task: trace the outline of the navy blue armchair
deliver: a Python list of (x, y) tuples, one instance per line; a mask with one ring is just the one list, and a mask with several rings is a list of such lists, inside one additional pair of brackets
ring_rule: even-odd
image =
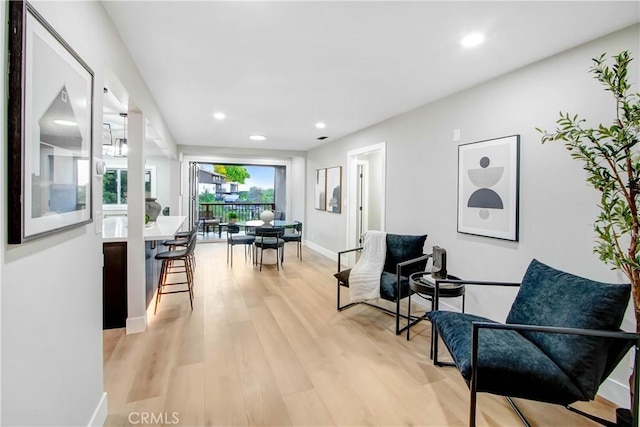
[(342, 263), (341, 258), (344, 254), (362, 250), (362, 247), (338, 252), (338, 272), (334, 275), (337, 280), (337, 310), (341, 311), (357, 304), (365, 304), (396, 316), (395, 331), (397, 336), (408, 327), (400, 327), (400, 318), (409, 319), (408, 315), (401, 312), (400, 302), (409, 295), (409, 278), (410, 274), (424, 270), (430, 255), (423, 253), (425, 241), (428, 235), (408, 235), (386, 234), (386, 255), (384, 267), (380, 280), (380, 298), (394, 303), (396, 310), (390, 310), (385, 307), (366, 301), (341, 305), (341, 287), (349, 287), (349, 280), (350, 270), (341, 270)]
[[(433, 326), (434, 365), (455, 365), (470, 388), (470, 426), (475, 426), (476, 414), (476, 393), (483, 392), (505, 396), (526, 426), (527, 421), (511, 398), (520, 398), (557, 404), (604, 425), (615, 425), (610, 422), (571, 407), (572, 402), (593, 400), (600, 385), (607, 378), (631, 347), (635, 346), (635, 367), (638, 372), (640, 334), (620, 332), (620, 326), (630, 297), (630, 286), (623, 284), (608, 284), (590, 280), (557, 270), (534, 259), (529, 266), (521, 283), (437, 280), (435, 298), (436, 310), (427, 314)], [(467, 285), (520, 286), (519, 291), (504, 324), (471, 314), (437, 310), (440, 283), (463, 283)], [(453, 358), (454, 364), (438, 361), (438, 335), (442, 340)], [(634, 387), (636, 391), (632, 408), (634, 419), (638, 421), (638, 399), (639, 379), (636, 375)]]

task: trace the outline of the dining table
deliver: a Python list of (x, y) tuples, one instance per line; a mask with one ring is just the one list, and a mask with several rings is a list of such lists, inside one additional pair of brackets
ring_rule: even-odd
[[(274, 227), (291, 228), (295, 227), (296, 223), (297, 222), (285, 220), (273, 220), (269, 223), (265, 223), (264, 221), (260, 220), (249, 220), (245, 221), (240, 221), (235, 224), (241, 227), (244, 227), (246, 233), (247, 229), (251, 229), (261, 227)], [(263, 261), (264, 264), (276, 264), (277, 260), (270, 251), (266, 251), (266, 256)]]
[(295, 226), (297, 222), (285, 220), (272, 220), (270, 224), (266, 224), (263, 220), (249, 220), (245, 221), (237, 222), (236, 225), (243, 227), (248, 227), (252, 228), (259, 227), (270, 227), (268, 226), (276, 227), (291, 228)]

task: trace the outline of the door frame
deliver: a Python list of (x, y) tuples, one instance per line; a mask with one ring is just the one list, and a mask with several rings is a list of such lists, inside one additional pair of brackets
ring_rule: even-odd
[[(357, 187), (358, 183), (358, 164), (360, 155), (372, 153), (378, 151), (381, 156), (381, 189), (383, 193), (381, 197), (380, 211), (381, 225), (381, 231), (385, 231), (386, 227), (386, 222), (385, 218), (386, 210), (386, 141), (352, 150), (347, 152), (348, 201), (347, 208), (346, 239), (346, 248), (357, 247), (358, 238), (357, 233), (357, 208), (359, 203)], [(372, 168), (368, 168), (370, 172)]]

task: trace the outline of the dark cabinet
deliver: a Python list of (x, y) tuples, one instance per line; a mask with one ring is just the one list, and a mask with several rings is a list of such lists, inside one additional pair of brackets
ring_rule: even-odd
[(113, 242), (111, 243), (103, 243), (104, 266), (103, 269), (103, 329), (119, 328), (125, 327), (128, 310), (127, 301), (127, 246), (126, 242)]
[[(103, 329), (107, 329), (125, 327), (128, 315), (127, 292), (127, 242), (110, 242), (103, 244), (104, 265), (103, 270)], [(146, 306), (148, 307), (153, 297), (159, 277), (161, 262), (155, 260), (159, 242), (155, 241), (145, 241), (145, 284)]]

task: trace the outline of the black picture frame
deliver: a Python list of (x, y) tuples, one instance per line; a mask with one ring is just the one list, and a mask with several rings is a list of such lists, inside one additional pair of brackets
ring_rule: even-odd
[(520, 134), (507, 136), (466, 144), (458, 145), (458, 201), (457, 232), (476, 235), (511, 241), (519, 241), (519, 179)]
[(7, 239), (9, 244), (18, 244), (83, 225), (92, 222), (93, 116), (94, 72), (35, 9), (31, 4), (25, 1), (10, 1), (9, 6), (9, 54), (8, 141), (8, 228)]

